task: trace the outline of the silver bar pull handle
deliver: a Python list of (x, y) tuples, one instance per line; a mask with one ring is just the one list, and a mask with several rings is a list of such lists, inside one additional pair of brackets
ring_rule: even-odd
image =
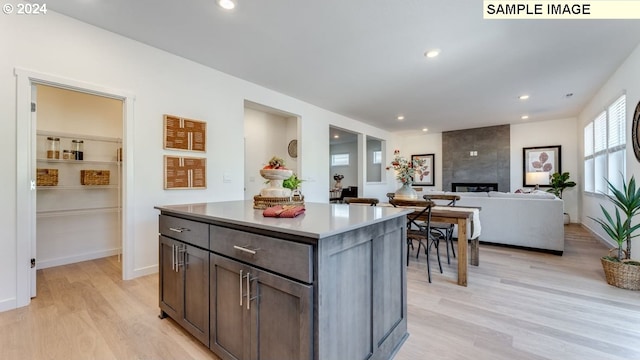
[(238, 250), (254, 255), (256, 254), (256, 251), (251, 249), (249, 249), (245, 246), (246, 247), (242, 247), (240, 246), (234, 245), (233, 248), (237, 250)]
[(175, 244), (172, 244), (172, 270), (175, 271), (176, 259), (176, 253)]
[(186, 230), (188, 231), (188, 229), (184, 228), (177, 228), (169, 227), (169, 230), (176, 232), (181, 233)]
[(240, 270), (239, 275), (239, 289), (240, 307), (242, 307), (243, 303), (243, 270)]
[(180, 245), (177, 245), (176, 258), (176, 272), (179, 272), (180, 265), (184, 267), (186, 258), (186, 245), (182, 244), (178, 244)]
[(247, 296), (246, 300), (247, 306), (247, 310), (250, 310), (250, 299), (251, 301), (250, 294), (250, 274), (248, 271), (246, 277), (247, 292), (246, 296)]

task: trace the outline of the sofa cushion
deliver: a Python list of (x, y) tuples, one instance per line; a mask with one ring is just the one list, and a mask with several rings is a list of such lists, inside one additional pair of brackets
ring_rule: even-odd
[(528, 199), (553, 199), (557, 198), (553, 194), (544, 192), (544, 191), (540, 192), (530, 193), (511, 193), (497, 192), (493, 191), (489, 192), (488, 196), (494, 198), (505, 198)]

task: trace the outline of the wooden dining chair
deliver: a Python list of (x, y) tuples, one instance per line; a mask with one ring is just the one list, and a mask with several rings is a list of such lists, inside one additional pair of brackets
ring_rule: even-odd
[[(432, 222), (431, 226), (432, 230), (440, 232), (445, 241), (445, 247), (447, 254), (447, 263), (450, 264), (450, 254), (449, 247), (454, 258), (456, 257), (454, 245), (452, 239), (454, 228), (454, 224), (436, 222)], [(426, 200), (434, 202), (438, 206), (456, 206), (456, 201), (460, 201), (460, 196), (451, 194), (427, 194), (422, 196)]]
[(431, 209), (435, 204), (431, 201), (412, 200), (390, 199), (389, 203), (396, 207), (410, 207), (416, 210), (412, 213), (407, 215), (407, 266), (409, 265), (410, 247), (413, 248), (413, 241), (418, 241), (418, 250), (415, 257), (419, 258), (420, 249), (424, 246), (427, 263), (428, 280), (431, 284), (431, 276), (429, 254), (432, 247), (436, 247), (436, 254), (440, 273), (443, 273), (439, 252), (439, 242), (442, 237), (441, 233), (431, 229)]
[(368, 204), (371, 206), (376, 206), (379, 202), (380, 201), (376, 198), (365, 198), (349, 197), (345, 197), (343, 200), (344, 203), (349, 204)]

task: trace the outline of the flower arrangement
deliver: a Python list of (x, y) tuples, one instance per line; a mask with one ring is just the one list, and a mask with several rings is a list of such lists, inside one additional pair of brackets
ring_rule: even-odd
[(263, 167), (263, 169), (288, 170), (285, 166), (285, 161), (281, 158), (274, 156), (269, 160), (269, 161), (267, 165)]
[(394, 150), (394, 158), (391, 163), (391, 165), (386, 167), (386, 171), (392, 169), (396, 171), (396, 179), (405, 185), (411, 185), (413, 184), (416, 173), (421, 171), (425, 163), (425, 159), (420, 159), (416, 158), (410, 161), (400, 155), (400, 150)]

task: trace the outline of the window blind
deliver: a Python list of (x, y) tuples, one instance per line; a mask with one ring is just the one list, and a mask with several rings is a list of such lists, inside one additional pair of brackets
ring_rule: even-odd
[(608, 109), (609, 116), (608, 121), (608, 148), (611, 149), (625, 144), (625, 123), (626, 105), (625, 96), (623, 95), (614, 102)]

